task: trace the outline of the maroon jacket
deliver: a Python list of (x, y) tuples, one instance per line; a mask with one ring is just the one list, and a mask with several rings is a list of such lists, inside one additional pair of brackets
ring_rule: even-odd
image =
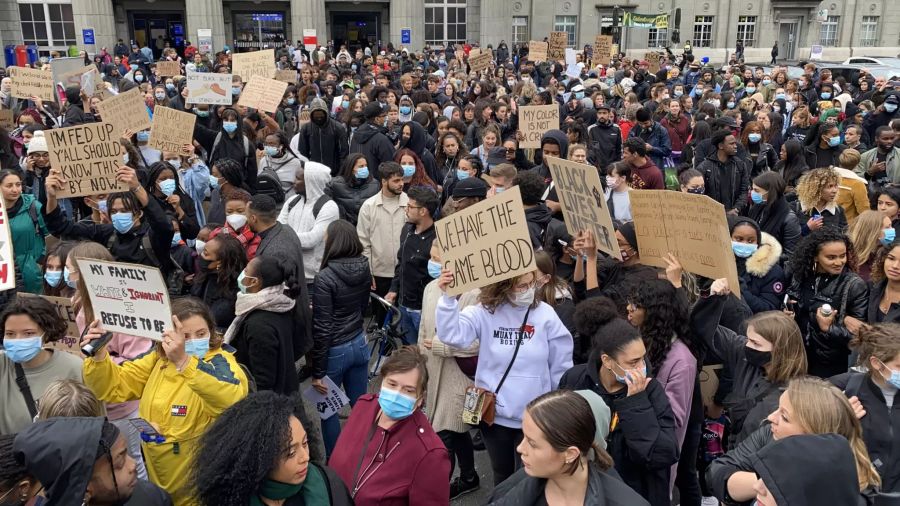
[(646, 159), (646, 164), (637, 168), (632, 167), (632, 187), (635, 189), (665, 190), (665, 185), (661, 170), (658, 168), (648, 156)]
[[(356, 506), (425, 505), (449, 505), (450, 456), (441, 440), (434, 431), (422, 410), (418, 410), (386, 431), (376, 426), (372, 436), (367, 445), (366, 440), (380, 411), (377, 395), (367, 394), (358, 399), (330, 457), (329, 465), (341, 478), (354, 495), (354, 488), (359, 487), (354, 498)], [(357, 475), (357, 467), (363, 450), (365, 454)]]
[(691, 133), (691, 119), (681, 112), (678, 122), (670, 122), (668, 113), (659, 123), (668, 131), (670, 139), (672, 151), (681, 152)]

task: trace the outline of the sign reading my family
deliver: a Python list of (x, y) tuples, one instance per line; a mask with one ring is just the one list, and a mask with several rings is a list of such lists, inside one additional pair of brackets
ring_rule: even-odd
[(104, 194), (128, 190), (127, 185), (116, 179), (116, 171), (124, 165), (123, 157), (126, 149), (119, 143), (119, 134), (111, 123), (89, 123), (66, 128), (46, 130), (51, 167), (60, 171), (65, 183), (57, 193), (59, 198)]
[(159, 341), (164, 330), (172, 327), (170, 302), (167, 288), (159, 269), (142, 265), (77, 258), (78, 270), (86, 285), (94, 312), (104, 330), (123, 333)]
[(519, 188), (515, 186), (504, 192), (440, 220), (434, 226), (444, 268), (451, 269), (454, 274), (454, 280), (447, 290), (448, 295), (456, 295), (530, 272), (535, 269), (534, 251), (527, 226)]

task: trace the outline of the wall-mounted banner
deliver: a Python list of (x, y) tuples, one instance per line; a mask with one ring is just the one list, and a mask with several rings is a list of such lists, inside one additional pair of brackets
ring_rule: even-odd
[(668, 28), (668, 14), (642, 14), (626, 12), (623, 16), (622, 24), (624, 27), (645, 28)]

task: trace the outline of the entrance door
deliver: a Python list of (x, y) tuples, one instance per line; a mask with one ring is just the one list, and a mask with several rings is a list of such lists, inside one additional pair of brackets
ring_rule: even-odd
[(353, 13), (331, 12), (331, 25), (332, 37), (335, 47), (339, 49), (342, 44), (346, 44), (350, 53), (354, 54), (356, 49), (366, 47), (376, 47), (379, 39), (380, 16), (378, 12), (365, 12)]
[[(182, 12), (152, 12), (130, 11), (129, 15), (131, 23), (131, 33), (133, 42), (140, 47), (149, 46), (153, 51), (154, 59), (158, 59), (163, 48), (166, 44), (177, 49), (180, 54), (183, 50), (185, 33), (184, 26), (184, 16)], [(162, 36), (162, 44), (158, 43)]]
[(790, 21), (781, 21), (779, 29), (779, 48), (780, 50), (779, 59), (795, 60), (796, 49), (799, 38), (799, 22), (795, 20)]

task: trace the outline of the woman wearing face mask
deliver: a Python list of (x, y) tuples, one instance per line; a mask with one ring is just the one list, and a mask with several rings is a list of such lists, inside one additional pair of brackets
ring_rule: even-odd
[(820, 168), (809, 171), (798, 181), (796, 190), (798, 199), (794, 206), (794, 211), (801, 222), (801, 231), (804, 236), (813, 231), (830, 227), (842, 231), (847, 229), (847, 221), (842, 208), (836, 204), (840, 177), (833, 168)]
[[(534, 297), (537, 286), (536, 271), (490, 285), (481, 289), (477, 304), (460, 311), (457, 300), (445, 294), (438, 300), (436, 318), (437, 334), (445, 344), (458, 347), (469, 347), (476, 339), (480, 339), (479, 364), (475, 376), (475, 385), (497, 394), (496, 417), (493, 425), (481, 423), (482, 434), (491, 459), (495, 486), (503, 481), (520, 466), (515, 447), (522, 438), (521, 429), (523, 407), (534, 398), (553, 389), (564, 371), (571, 367), (573, 346), (572, 336), (551, 306)], [(438, 287), (445, 292), (453, 280), (453, 272), (445, 268), (440, 277)], [(499, 332), (506, 338), (488, 339)], [(530, 334), (526, 343), (524, 337)]]
[(632, 221), (631, 207), (629, 195), (631, 188), (631, 168), (629, 164), (621, 162), (616, 162), (611, 165), (605, 178), (606, 186), (606, 194), (605, 196), (610, 215), (614, 222), (622, 223)]
[[(177, 188), (182, 189), (184, 193), (193, 204), (193, 211), (199, 228), (206, 224), (206, 216), (202, 204), (209, 188), (210, 172), (206, 165), (195, 153), (193, 145), (185, 145), (181, 152), (173, 152), (163, 151), (162, 155), (163, 161), (170, 165), (177, 172)], [(189, 209), (185, 206), (185, 212), (190, 213)]]
[(779, 264), (782, 254), (782, 247), (774, 237), (760, 230), (756, 222), (749, 218), (729, 216), (728, 221), (731, 235), (732, 247), (735, 256), (741, 288), (741, 298), (754, 313), (781, 309), (787, 280), (783, 270)]
[(48, 234), (42, 212), (43, 207), (34, 195), (23, 192), (21, 176), (19, 170), (3, 169), (0, 173), (0, 189), (6, 210), (10, 217), (8, 220), (9, 232), (14, 251), (16, 285), (19, 290), (38, 295), (42, 290), (42, 273), (38, 261), (44, 255), (45, 247), (44, 237)]
[[(128, 136), (128, 139), (137, 150), (140, 156), (139, 160), (134, 160), (134, 163), (143, 164), (143, 167), (148, 168), (153, 164), (160, 161), (162, 158), (162, 152), (149, 146), (150, 130), (137, 131), (133, 136)], [(127, 137), (129, 132), (125, 132)]]
[(200, 299), (208, 306), (215, 319), (216, 331), (223, 332), (229, 327), (235, 317), (235, 309), (236, 295), (239, 290), (237, 279), (247, 264), (246, 254), (242, 245), (237, 239), (226, 234), (219, 234), (204, 242), (197, 261), (199, 269), (191, 289), (191, 295)]
[(746, 214), (758, 224), (761, 231), (769, 235), (780, 245), (782, 250), (781, 258), (790, 258), (801, 236), (801, 230), (799, 220), (784, 196), (785, 188), (784, 180), (778, 172), (771, 171), (762, 173), (753, 179), (750, 196), (752, 203)]
[[(484, 169), (479, 157), (474, 155), (469, 154), (464, 156), (459, 160), (456, 171), (452, 175), (448, 173), (446, 180), (442, 186), (443, 190), (442, 195), (442, 205), (449, 199), (452, 194), (454, 188), (459, 181), (466, 179), (473, 178), (483, 182), (481, 176)], [(486, 187), (488, 183), (484, 183)]]
[(277, 122), (279, 130), (290, 139), (299, 131), (298, 119), (300, 108), (297, 97), (297, 89), (293, 84), (289, 84), (285, 91), (281, 101), (277, 108), (275, 115), (275, 121)]
[(164, 211), (175, 218), (179, 224), (179, 231), (182, 239), (194, 239), (199, 231), (200, 225), (197, 218), (195, 202), (187, 194), (184, 189), (180, 186), (176, 168), (166, 162), (157, 162), (150, 166), (146, 183), (144, 187), (146, 192), (153, 197)]
[(291, 149), (289, 139), (284, 132), (280, 131), (266, 136), (264, 146), (264, 156), (258, 161), (259, 173), (267, 169), (274, 171), (280, 181), (285, 194), (285, 198), (288, 199), (294, 195), (293, 186), (295, 175), (298, 169), (302, 169), (303, 163)]
[(404, 192), (412, 187), (427, 187), (436, 192), (438, 191), (438, 185), (427, 175), (423, 164), (421, 160), (411, 149), (403, 148), (398, 150), (394, 157), (394, 161), (399, 163), (403, 170)]
[(342, 431), (329, 464), (347, 485), (356, 504), (448, 504), (450, 464), (446, 449), (429, 422), (422, 408), (425, 399), (429, 372), (426, 367), (426, 359), (415, 346), (406, 346), (397, 350), (384, 362), (380, 372), (381, 386), (379, 393), (363, 395), (358, 400)]
[(777, 162), (777, 157), (776, 152), (770, 144), (765, 141), (765, 133), (761, 124), (755, 121), (750, 121), (744, 126), (740, 137), (740, 141), (745, 147), (750, 158), (751, 168), (751, 178), (755, 177), (761, 173), (771, 171), (775, 166)]
[(409, 96), (403, 95), (400, 99), (398, 106), (398, 122), (402, 124), (408, 122), (412, 120), (412, 116), (415, 111), (413, 104), (413, 102)]
[[(41, 297), (20, 297), (11, 300), (0, 315), (0, 323), (3, 329), (3, 350), (0, 354), (0, 384), (5, 392), (3, 402), (4, 408), (0, 414), (0, 434), (12, 434), (20, 431), (31, 423), (38, 411), (34, 400), (39, 399), (50, 384), (56, 380), (67, 379), (81, 382), (81, 360), (72, 354), (43, 348), (46, 344), (62, 339), (67, 333), (67, 323), (59, 318), (54, 305)], [(30, 404), (17, 385), (16, 379), (23, 376), (30, 390), (31, 399)]]
[(857, 273), (864, 281), (869, 282), (871, 278), (871, 273), (877, 257), (882, 246), (889, 247), (896, 237), (896, 231), (892, 226), (889, 218), (875, 210), (868, 210), (859, 215), (849, 228), (848, 233), (857, 255)]
[(578, 307), (579, 312), (590, 309), (591, 321), (583, 325), (587, 335), (592, 336), (593, 346), (587, 363), (573, 367), (565, 372), (559, 383), (559, 389), (576, 390), (590, 390), (600, 395), (613, 414), (607, 441), (607, 449), (622, 480), (652, 505), (670, 505), (670, 466), (677, 461), (678, 449), (675, 433), (675, 419), (663, 387), (647, 374), (646, 349), (637, 330), (625, 320), (619, 317), (615, 302), (605, 297), (595, 297), (582, 302)]
[(690, 167), (689, 165), (684, 165), (678, 175), (678, 180), (681, 192), (699, 195), (703, 195), (705, 191), (705, 182), (703, 174), (699, 171)]
[[(529, 403), (523, 416), (524, 439), (517, 448), (525, 466), (494, 490), (489, 500), (490, 505), (536, 506), (542, 504), (572, 503), (577, 504), (623, 504), (642, 506), (650, 504), (629, 487), (607, 472), (613, 465), (612, 457), (595, 441), (598, 425), (590, 405), (580, 393), (561, 390), (542, 395)], [(600, 428), (601, 433), (607, 428)]]
[(243, 167), (233, 160), (229, 159), (221, 159), (211, 166), (208, 183), (210, 188), (210, 205), (207, 214), (209, 222), (216, 222), (220, 223), (225, 222), (225, 196), (235, 190), (243, 190), (249, 193), (249, 189), (244, 180), (244, 174)]
[[(723, 456), (712, 462), (706, 473), (706, 481), (712, 489), (716, 498), (727, 504), (752, 505), (757, 497), (756, 484), (759, 477), (754, 469), (754, 463), (759, 452), (776, 441), (782, 441), (796, 435), (833, 433), (844, 437), (850, 444), (854, 457), (858, 489), (862, 495), (871, 495), (879, 487), (881, 480), (868, 454), (862, 436), (862, 430), (853, 408), (842, 392), (827, 382), (813, 377), (798, 377), (791, 379), (786, 390), (780, 396), (777, 409), (766, 417), (770, 423), (762, 426)], [(863, 505), (871, 502), (861, 500), (857, 503), (849, 503), (850, 506)]]
[(251, 230), (247, 223), (247, 207), (251, 197), (246, 191), (239, 189), (229, 191), (224, 197), (225, 205), (225, 225), (211, 232), (210, 238), (223, 234), (236, 238), (241, 244), (245, 252), (248, 261), (254, 258), (262, 238)]
[(846, 147), (841, 141), (840, 131), (835, 124), (823, 123), (818, 123), (811, 128), (809, 134), (806, 139), (806, 144), (804, 150), (804, 154), (807, 165), (811, 168), (817, 168), (839, 166), (839, 157), (841, 153)]
[(165, 84), (159, 83), (154, 86), (153, 90), (154, 98), (154, 106), (171, 107), (171, 101), (168, 94)]
[[(152, 351), (135, 360), (116, 365), (104, 347), (84, 361), (83, 370), (85, 382), (100, 400), (108, 402), (140, 401), (139, 416), (154, 426), (165, 439), (162, 443), (146, 443), (142, 445), (150, 479), (171, 494), (175, 506), (187, 506), (194, 503), (187, 486), (194, 453), (200, 437), (222, 411), (247, 395), (248, 389), (247, 378), (232, 354), (222, 349), (222, 341), (215, 333), (215, 324), (207, 307), (197, 299), (186, 297), (172, 300), (172, 328), (167, 328)], [(101, 337), (104, 332), (98, 320), (93, 320), (82, 342), (82, 346)], [(173, 405), (183, 409), (172, 409)]]
[(324, 193), (333, 199), (338, 206), (341, 218), (356, 225), (360, 207), (368, 198), (378, 193), (380, 189), (380, 182), (372, 176), (373, 168), (368, 168), (365, 156), (360, 153), (351, 153), (345, 161), (339, 174), (331, 179), (325, 188)]
[(436, 161), (438, 168), (438, 173), (440, 177), (440, 181), (435, 181), (444, 184), (455, 174), (459, 161), (461, 153), (465, 149), (461, 142), (460, 138), (451, 131), (439, 137), (436, 149)]
[(217, 131), (207, 128), (199, 123), (195, 125), (194, 137), (208, 153), (207, 164), (212, 168), (219, 160), (230, 159), (237, 163), (242, 169), (242, 181), (252, 191), (255, 187), (258, 170), (255, 146), (241, 128), (244, 123), (240, 113), (234, 108), (228, 107), (221, 110), (219, 114), (222, 120), (221, 129)]
[(75, 242), (65, 241), (60, 241), (48, 250), (42, 264), (44, 282), (42, 295), (57, 297), (72, 297), (73, 291), (63, 279), (64, 268), (70, 251), (75, 246)]
[(866, 284), (853, 270), (855, 266), (855, 251), (849, 238), (840, 231), (830, 227), (825, 227), (812, 233), (801, 241), (791, 261), (793, 279), (789, 290), (786, 309), (796, 320), (805, 337), (810, 375), (822, 377), (829, 377), (846, 371), (849, 352), (847, 345), (859, 323), (866, 320), (866, 310), (868, 302), (868, 292)]

